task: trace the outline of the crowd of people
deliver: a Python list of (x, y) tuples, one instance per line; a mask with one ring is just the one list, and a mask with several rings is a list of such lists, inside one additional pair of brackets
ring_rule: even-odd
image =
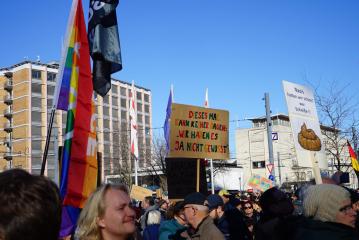
[[(206, 195), (198, 192), (190, 193), (182, 201), (171, 201), (153, 196), (147, 196), (138, 204), (131, 199), (127, 187), (123, 185), (104, 184), (94, 191), (83, 208), (77, 223), (76, 231), (68, 239), (85, 240), (165, 240), (169, 239), (180, 240), (233, 240), (267, 240), (274, 239), (278, 240), (291, 239), (296, 240), (309, 239), (341, 239), (346, 240), (359, 239), (358, 217), (359, 205), (358, 192), (335, 184), (305, 185), (293, 192), (285, 192), (275, 186), (262, 193), (253, 191), (241, 192), (230, 192), (224, 189), (215, 194)], [(18, 240), (22, 239), (53, 240), (58, 239), (61, 221), (61, 201), (58, 188), (54, 183), (45, 177), (32, 175), (23, 170), (14, 169), (0, 173), (0, 240)]]

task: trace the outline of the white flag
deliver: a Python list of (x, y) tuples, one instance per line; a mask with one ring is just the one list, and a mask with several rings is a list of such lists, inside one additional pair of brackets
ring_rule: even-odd
[(135, 92), (134, 81), (132, 81), (132, 88), (130, 94), (130, 112), (131, 138), (131, 152), (138, 161), (138, 154), (139, 156), (138, 149), (137, 126), (137, 117), (135, 101)]
[(206, 88), (205, 99), (204, 105), (206, 109), (207, 108), (209, 107), (208, 92), (208, 88)]

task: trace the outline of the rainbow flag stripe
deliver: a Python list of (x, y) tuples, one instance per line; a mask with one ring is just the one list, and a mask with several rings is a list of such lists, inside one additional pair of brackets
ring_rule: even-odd
[(62, 230), (60, 236), (65, 236), (73, 231), (73, 227), (76, 223), (79, 208), (83, 207), (87, 199), (91, 193), (97, 186), (97, 158), (96, 121), (95, 106), (90, 61), (89, 48), (82, 6), (82, 1), (74, 0), (68, 23), (67, 40), (66, 48), (64, 48), (58, 76), (58, 84), (55, 91), (54, 107), (67, 111), (67, 121), (65, 133), (65, 139), (62, 156), (61, 165), (60, 190), (64, 205), (63, 212)]

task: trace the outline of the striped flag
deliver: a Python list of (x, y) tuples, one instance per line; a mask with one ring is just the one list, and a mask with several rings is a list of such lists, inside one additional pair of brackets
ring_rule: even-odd
[(350, 141), (347, 141), (349, 154), (351, 159), (352, 167), (356, 174), (358, 179), (359, 179), (359, 164), (358, 159), (355, 152), (354, 151), (349, 142)]
[(69, 235), (74, 229), (77, 219), (79, 213), (79, 209), (83, 207), (91, 192), (96, 188), (97, 180), (97, 160), (96, 123), (95, 106), (91, 73), (89, 49), (82, 5), (82, 1), (78, 0), (74, 0), (72, 6), (68, 23), (67, 32), (66, 44), (63, 50), (62, 58), (59, 71), (53, 104), (57, 109), (61, 109), (67, 111), (67, 121), (64, 140), (65, 139), (61, 162), (60, 192), (62, 197), (64, 206), (62, 218), (61, 237)]
[(138, 129), (137, 122), (137, 117), (135, 101), (135, 92), (134, 81), (132, 81), (132, 88), (130, 94), (130, 121), (131, 129), (130, 127), (131, 133), (131, 152), (138, 161), (139, 152), (138, 151), (138, 142), (137, 133)]

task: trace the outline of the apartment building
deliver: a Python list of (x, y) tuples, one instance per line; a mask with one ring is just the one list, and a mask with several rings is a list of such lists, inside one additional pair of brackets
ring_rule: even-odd
[[(276, 180), (278, 184), (288, 184), (310, 180), (315, 177), (311, 168), (301, 167), (298, 163), (298, 157), (295, 148), (289, 117), (284, 114), (276, 114), (271, 116), (272, 124), (272, 135), (274, 162), (274, 171)], [(268, 145), (266, 123), (266, 116), (248, 119), (252, 122), (252, 127), (248, 128), (240, 128), (236, 129), (235, 137), (236, 145), (236, 155), (238, 163), (243, 167), (244, 182), (247, 183), (252, 174), (258, 174), (262, 176), (269, 177), (269, 172), (268, 168), (269, 160)], [(331, 176), (336, 170), (334, 166), (334, 158), (327, 153), (323, 160), (328, 162), (328, 169), (321, 169), (322, 175)], [(350, 183), (352, 187), (358, 186), (357, 180), (353, 169), (349, 167), (349, 173)], [(342, 157), (344, 165), (350, 165), (349, 155), (346, 150)], [(322, 131), (333, 131), (333, 129), (324, 126), (320, 126)], [(326, 148), (326, 140), (323, 134), (323, 143)]]
[[(37, 175), (40, 171), (46, 139), (57, 75), (59, 65), (55, 62), (47, 63), (24, 61), (9, 67), (0, 68), (0, 171), (15, 167), (23, 168)], [(129, 139), (130, 135), (129, 120), (129, 100), (131, 84), (120, 80), (112, 79), (112, 87), (110, 91), (104, 98), (95, 95), (96, 98), (98, 146), (99, 155), (101, 159), (102, 178), (111, 175), (118, 176), (123, 169), (132, 170), (133, 166), (133, 160), (129, 151)], [(151, 90), (135, 85), (135, 101), (137, 105), (137, 118), (139, 129), (138, 134), (139, 140), (139, 168), (145, 168), (151, 157), (151, 143), (152, 139)], [(66, 112), (56, 111), (47, 160), (45, 174), (56, 181), (58, 177), (58, 165), (59, 147), (63, 145), (63, 136), (66, 124)]]

